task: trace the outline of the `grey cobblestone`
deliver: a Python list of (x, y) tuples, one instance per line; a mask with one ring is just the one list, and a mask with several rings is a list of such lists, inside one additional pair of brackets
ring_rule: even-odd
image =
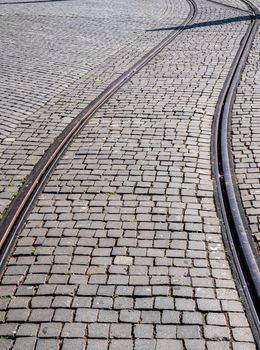
[(238, 86), (236, 97), (232, 113), (232, 150), (235, 169), (235, 173), (242, 202), (250, 229), (254, 236), (256, 244), (259, 245), (260, 239), (260, 186), (259, 163), (259, 145), (260, 147), (259, 136), (260, 131), (258, 122), (260, 110), (259, 107), (259, 73), (260, 75), (259, 56), (260, 41), (259, 38), (259, 27), (244, 71), (240, 82)]
[(223, 349), (227, 350), (231, 347), (229, 347), (229, 342), (225, 341), (219, 341), (211, 342), (213, 341), (208, 341), (207, 344), (208, 349), (213, 350), (219, 350)]
[(65, 324), (62, 330), (61, 337), (66, 338), (82, 338), (85, 336), (86, 330), (86, 325), (82, 323), (65, 323)]
[[(3, 54), (3, 64), (1, 70), (1, 95), (0, 110), (3, 122), (0, 131), (1, 176), (0, 183), (3, 190), (0, 194), (1, 202), (0, 213), (6, 208), (32, 168), (53, 140), (78, 113), (110, 82), (133, 62), (162, 38), (165, 33), (157, 32), (145, 32), (145, 29), (167, 24), (171, 24), (174, 16), (175, 22), (180, 23), (187, 10), (187, 5), (180, 6), (178, 1), (173, 2), (163, 0), (159, 3), (155, 1), (148, 6), (143, 4), (127, 5), (122, 1), (118, 3), (108, 1), (94, 5), (90, 2), (69, 6), (61, 6), (57, 3), (51, 9), (46, 3), (33, 6), (29, 3), (19, 4), (13, 14), (13, 4), (1, 5), (3, 18), (1, 30), (5, 33), (2, 43), (3, 48), (8, 50), (9, 62)], [(180, 11), (175, 14), (172, 10), (177, 5)], [(100, 16), (100, 11), (106, 14), (105, 18)], [(43, 33), (40, 28), (49, 28)], [(52, 48), (48, 45), (52, 41)]]
[(71, 350), (73, 348), (79, 350), (85, 350), (86, 348), (86, 341), (83, 339), (65, 339), (63, 342), (62, 348), (60, 349), (65, 350)]
[[(225, 253), (214, 202), (210, 162), (210, 137), (214, 111), (220, 90), (247, 26), (246, 21), (229, 21), (240, 12), (199, 0), (199, 12), (195, 23), (144, 68), (100, 109), (73, 141), (53, 172), (29, 217), (7, 266), (1, 285), (2, 304), (5, 315), (3, 331), (13, 336), (18, 329), (17, 340), (36, 335), (36, 349), (65, 349), (74, 344), (90, 350), (175, 349), (213, 349), (221, 344), (223, 349), (237, 343), (255, 345), (238, 297)], [(85, 93), (71, 97), (71, 105), (63, 106), (72, 119), (86, 104)], [(173, 5), (181, 7), (178, 22), (188, 7), (174, 0), (167, 2), (166, 17), (173, 13)], [(30, 169), (35, 160), (32, 152), (30, 161), (18, 163)], [(125, 61), (123, 68), (138, 55), (133, 52)], [(87, 90), (85, 83), (79, 79), (78, 91)], [(150, 21), (142, 29), (157, 29)], [(221, 20), (221, 24), (208, 25), (209, 21)], [(158, 30), (154, 37), (161, 38), (163, 31)], [(26, 330), (25, 325), (32, 325), (39, 327)], [(14, 148), (20, 136), (14, 135)], [(123, 45), (131, 47), (126, 37)], [(84, 101), (74, 105), (74, 98)], [(70, 94), (66, 89), (62, 101)]]
[(60, 345), (60, 341), (59, 340), (51, 339), (39, 339), (36, 344), (36, 350), (58, 350)]
[(7, 350), (11, 349), (13, 342), (11, 339), (0, 339), (0, 345), (2, 350)]
[(35, 347), (36, 339), (35, 337), (31, 337), (21, 338), (17, 337), (15, 341), (15, 343), (13, 349), (16, 350), (34, 350)]

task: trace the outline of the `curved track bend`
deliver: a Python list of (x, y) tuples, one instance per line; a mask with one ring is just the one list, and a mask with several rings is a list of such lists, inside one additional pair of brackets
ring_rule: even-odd
[(115, 80), (74, 119), (64, 130), (47, 150), (44, 155), (35, 166), (28, 178), (9, 208), (0, 225), (0, 272), (4, 267), (17, 236), (23, 224), (24, 220), (29, 212), (35, 199), (40, 192), (48, 177), (62, 155), (72, 140), (99, 108), (123, 86), (127, 82), (180, 34), (195, 18), (197, 11), (196, 3), (192, 0), (187, 0), (189, 4), (190, 8), (188, 16), (179, 28), (173, 31), (139, 60), (134, 65)]
[(236, 272), (240, 290), (243, 294), (257, 345), (260, 349), (260, 278), (259, 261), (250, 232), (238, 192), (237, 186), (235, 180), (230, 141), (230, 120), (235, 93), (253, 41), (258, 25), (257, 21), (259, 16), (258, 10), (248, 0), (242, 1), (248, 6), (251, 13), (251, 22), (241, 44), (225, 82), (219, 98), (215, 114), (214, 127), (214, 131), (212, 143), (212, 167), (216, 190), (216, 196), (217, 207), (224, 224), (223, 230), (225, 234), (224, 238), (229, 248), (232, 264)]
[[(256, 342), (260, 347), (260, 322), (259, 318), (260, 312), (260, 273), (254, 248), (251, 241), (243, 212), (240, 206), (233, 175), (229, 141), (229, 127), (230, 115), (236, 89), (256, 31), (258, 14), (257, 9), (246, 0), (241, 0), (248, 5), (252, 14), (251, 21), (231, 68), (220, 95), (215, 115), (213, 140), (212, 145), (212, 164), (216, 187), (216, 199), (219, 211), (225, 226), (226, 240), (229, 244), (230, 250), (240, 282), (240, 286), (246, 298), (248, 311), (250, 311)], [(112, 83), (75, 118), (49, 148), (34, 168), (26, 183), (21, 189), (2, 221), (0, 227), (0, 267), (2, 271), (26, 216), (53, 169), (73, 138), (82, 128), (98, 109), (155, 56), (178, 36), (195, 18), (197, 10), (194, 0), (188, 0), (190, 7), (190, 12), (183, 24), (177, 30), (172, 32), (133, 66)]]

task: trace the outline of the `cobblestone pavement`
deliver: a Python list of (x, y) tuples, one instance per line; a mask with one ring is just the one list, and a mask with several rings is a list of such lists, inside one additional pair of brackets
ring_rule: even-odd
[(249, 223), (252, 232), (257, 241), (260, 243), (260, 153), (260, 126), (259, 122), (260, 114), (260, 34), (259, 29), (253, 44), (248, 61), (239, 84), (232, 115), (232, 146), (236, 177), (239, 188), (242, 201)]
[[(101, 108), (71, 145), (48, 182), (22, 232), (1, 281), (1, 306), (0, 347), (4, 349), (62, 349), (115, 350), (119, 349), (152, 350), (170, 349), (247, 350), (255, 349), (253, 338), (239, 297), (237, 293), (226, 256), (214, 203), (210, 164), (210, 141), (213, 116), (218, 96), (247, 25), (247, 21), (219, 21), (240, 16), (241, 12), (221, 7), (202, 0), (198, 0), (199, 12), (195, 23), (154, 59)], [(210, 25), (207, 21), (217, 21)]]
[[(218, 2), (216, 3), (232, 6), (245, 11), (248, 11), (248, 7), (245, 3), (240, 0), (212, 0), (214, 1)], [(253, 3), (253, 2), (254, 1), (250, 2)]]
[(23, 4), (22, 2), (18, 5), (0, 3), (1, 15), (0, 31), (1, 29), (2, 60), (0, 80), (1, 92), (0, 113), (2, 122), (0, 126), (0, 197), (1, 201), (0, 212), (4, 211), (35, 164), (54, 139), (77, 114), (105, 87), (166, 35), (166, 33), (161, 31), (149, 32), (145, 30), (166, 25), (170, 26), (180, 24), (186, 16), (189, 9), (188, 2), (179, 0), (141, 1), (77, 1), (66, 1)]

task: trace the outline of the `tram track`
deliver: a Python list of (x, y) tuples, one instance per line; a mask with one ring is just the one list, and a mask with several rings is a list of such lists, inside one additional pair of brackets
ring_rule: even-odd
[(190, 7), (190, 11), (187, 17), (177, 30), (173, 31), (141, 58), (130, 68), (111, 83), (84, 109), (78, 115), (63, 131), (55, 140), (52, 145), (48, 148), (44, 155), (37, 163), (21, 188), (16, 198), (12, 202), (0, 224), (0, 272), (2, 272), (13, 246), (27, 216), (35, 200), (41, 191), (48, 178), (58, 161), (64, 153), (74, 138), (86, 124), (99, 108), (103, 106), (115, 93), (169, 44), (185, 29), (185, 27), (191, 24), (195, 18), (197, 13), (197, 7), (194, 0), (187, 0)]
[(232, 108), (234, 103), (235, 93), (248, 57), (251, 46), (257, 30), (259, 14), (258, 9), (247, 0), (242, 0), (248, 7), (251, 13), (251, 22), (243, 39), (231, 67), (220, 94), (215, 113), (214, 120), (212, 144), (212, 169), (215, 186), (215, 198), (219, 215), (222, 220), (222, 229), (224, 236), (224, 240), (228, 249), (232, 267), (236, 275), (239, 289), (243, 297), (257, 346), (260, 347), (260, 262), (243, 207), (236, 182), (231, 147), (231, 132), (230, 128)]
[[(260, 276), (258, 258), (254, 251), (254, 247), (250, 239), (250, 234), (239, 198), (234, 178), (229, 139), (230, 132), (229, 127), (230, 115), (237, 86), (251, 46), (256, 31), (258, 11), (247, 0), (243, 0), (250, 8), (252, 19), (250, 24), (235, 58), (220, 95), (215, 115), (214, 126), (214, 133), (212, 141), (212, 166), (215, 182), (217, 207), (224, 224), (225, 240), (229, 245), (229, 250), (240, 284), (240, 289), (245, 297), (247, 308), (249, 312), (252, 326), (258, 347), (260, 347), (260, 322), (259, 318), (260, 284)], [(0, 271), (2, 271), (13, 247), (17, 237), (29, 212), (55, 166), (70, 144), (73, 139), (81, 130), (95, 113), (102, 106), (127, 82), (180, 34), (195, 18), (197, 11), (196, 3), (192, 0), (188, 0), (190, 7), (190, 13), (179, 29), (170, 34), (139, 60), (128, 70), (113, 82), (76, 117), (64, 130), (61, 134), (49, 148), (41, 159), (36, 165), (7, 212), (0, 225)]]
[(208, 2), (210, 2), (214, 4), (216, 4), (220, 6), (225, 7), (232, 9), (237, 10), (244, 13), (251, 13), (251, 12), (248, 8), (248, 10), (237, 7), (229, 4), (220, 2), (215, 0), (208, 0)]

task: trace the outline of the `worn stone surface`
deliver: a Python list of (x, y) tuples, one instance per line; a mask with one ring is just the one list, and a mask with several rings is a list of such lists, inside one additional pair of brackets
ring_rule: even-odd
[(61, 1), (25, 2), (18, 0), (1, 2), (1, 19), (0, 28), (1, 32), (0, 105), (1, 124), (0, 129), (0, 213), (4, 212), (34, 166), (48, 147), (72, 119), (111, 82), (128, 68), (147, 51), (165, 37), (165, 31), (148, 31), (151, 29), (165, 26), (179, 25), (187, 15), (189, 8), (187, 1), (172, 0), (146, 1), (112, 1), (108, 0), (86, 1)]
[(247, 61), (247, 63), (237, 90), (237, 93), (232, 113), (232, 151), (235, 168), (235, 174), (244, 210), (252, 233), (259, 248), (260, 240), (260, 129), (259, 125), (260, 111), (260, 49), (259, 28)]
[(197, 16), (194, 23), (145, 67), (100, 109), (74, 140), (58, 164), (32, 211), (18, 240), (1, 281), (1, 302), (4, 323), (0, 325), (3, 346), (15, 349), (27, 343), (36, 349), (69, 349), (73, 346), (79, 349), (139, 350), (192, 349), (232, 349), (255, 348), (250, 328), (234, 283), (223, 244), (214, 201), (211, 175), (210, 144), (213, 115), (220, 91), (247, 26), (248, 21), (229, 21), (242, 13), (199, 0)]
[[(230, 7), (234, 7), (243, 11), (244, 12), (248, 12), (248, 6), (243, 1), (237, 0), (217, 0), (217, 3), (230, 6)], [(258, 0), (254, 0), (250, 3), (253, 3), (257, 1)]]

